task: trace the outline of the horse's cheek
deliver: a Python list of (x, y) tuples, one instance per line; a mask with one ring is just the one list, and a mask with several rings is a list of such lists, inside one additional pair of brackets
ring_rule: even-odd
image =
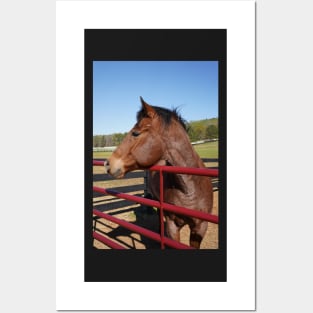
[(156, 143), (157, 142), (148, 142), (143, 145), (142, 145), (140, 149), (136, 149), (135, 153), (135, 157), (137, 161), (138, 164), (143, 167), (148, 167), (153, 165), (161, 158), (162, 154), (162, 149), (161, 145)]

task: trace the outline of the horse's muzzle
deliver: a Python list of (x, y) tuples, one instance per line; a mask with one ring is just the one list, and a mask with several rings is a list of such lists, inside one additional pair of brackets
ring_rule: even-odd
[(108, 171), (109, 174), (116, 178), (121, 178), (125, 175), (124, 174), (121, 169), (118, 169), (113, 172), (111, 169)]
[(107, 160), (106, 164), (105, 165), (107, 172), (115, 178), (121, 178), (124, 176), (125, 172), (121, 163), (120, 159), (114, 159), (112, 160)]

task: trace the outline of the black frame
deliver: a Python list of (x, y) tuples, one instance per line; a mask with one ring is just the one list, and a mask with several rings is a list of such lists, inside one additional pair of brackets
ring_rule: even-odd
[[(226, 29), (85, 29), (85, 252), (85, 263), (84, 274), (85, 282), (155, 282), (227, 282), (226, 202), (226, 180), (227, 176), (226, 165), (227, 158), (226, 143), (227, 120), (226, 111), (226, 89), (227, 33)], [(92, 94), (93, 80), (92, 69), (93, 61), (154, 61), (158, 60), (167, 61), (206, 61), (213, 60), (219, 62), (219, 222), (219, 249), (215, 250), (156, 250), (152, 249), (142, 250), (98, 250), (93, 247), (92, 224), (92, 200), (93, 196), (92, 185), (93, 174), (92, 176), (93, 98)]]

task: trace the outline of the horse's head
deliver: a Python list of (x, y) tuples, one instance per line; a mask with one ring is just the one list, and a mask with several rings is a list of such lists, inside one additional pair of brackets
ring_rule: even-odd
[(148, 104), (141, 98), (142, 109), (137, 113), (137, 122), (134, 126), (128, 133), (120, 145), (118, 146), (109, 159), (108, 170), (109, 173), (116, 178), (121, 178), (128, 172), (138, 169), (143, 169), (148, 168), (161, 159), (164, 151), (164, 141), (161, 136), (161, 124), (154, 108)]

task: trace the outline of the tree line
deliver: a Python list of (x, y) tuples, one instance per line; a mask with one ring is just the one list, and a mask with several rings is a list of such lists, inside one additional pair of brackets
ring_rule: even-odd
[(127, 132), (123, 133), (117, 133), (106, 135), (94, 135), (93, 138), (93, 147), (100, 147), (115, 146), (119, 145), (127, 134)]
[[(196, 121), (192, 121), (188, 123), (187, 127), (187, 131), (189, 138), (191, 142), (208, 139), (218, 139), (218, 118), (213, 118), (211, 119), (207, 119)], [(119, 145), (127, 134), (127, 132), (123, 133), (117, 133), (106, 135), (93, 135), (93, 147), (102, 147), (115, 146)]]

